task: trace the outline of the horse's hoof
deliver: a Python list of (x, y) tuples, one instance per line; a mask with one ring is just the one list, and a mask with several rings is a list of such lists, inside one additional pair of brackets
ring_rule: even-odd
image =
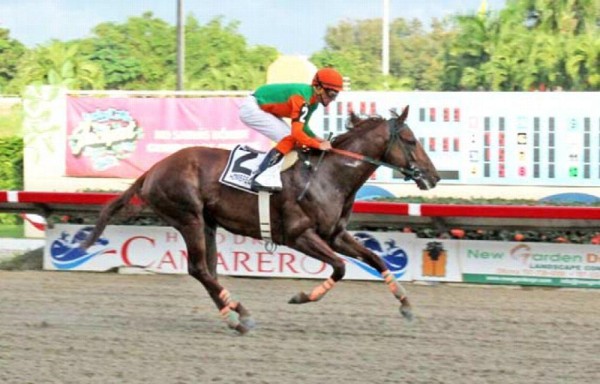
[(410, 322), (413, 321), (414, 317), (414, 316), (410, 307), (406, 307), (402, 306), (400, 308), (400, 312), (404, 319)]
[(256, 323), (254, 319), (250, 316), (241, 316), (240, 319), (241, 324), (247, 328), (249, 330), (253, 329), (256, 327)]
[(288, 302), (290, 304), (302, 304), (310, 301), (309, 296), (303, 292), (300, 292), (291, 298)]
[(243, 335), (247, 334), (248, 333), (250, 329), (243, 324), (241, 323), (234, 327), (238, 334)]

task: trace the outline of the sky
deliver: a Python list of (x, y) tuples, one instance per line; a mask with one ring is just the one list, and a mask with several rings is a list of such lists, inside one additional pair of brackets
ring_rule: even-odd
[[(328, 26), (335, 26), (341, 21), (382, 17), (384, 0), (183, 0), (184, 15), (192, 14), (203, 24), (218, 16), (224, 16), (224, 22), (240, 21), (239, 30), (250, 45), (266, 45), (275, 47), (283, 54), (308, 56), (325, 47), (324, 37)], [(0, 0), (0, 27), (10, 29), (10, 36), (31, 48), (55, 39), (63, 41), (90, 36), (93, 27), (100, 23), (109, 21), (123, 24), (130, 16), (138, 16), (147, 11), (175, 26), (177, 18), (177, 0)], [(504, 7), (506, 0), (389, 0), (389, 20), (400, 17), (407, 19), (419, 18), (427, 27), (433, 17), (440, 18), (456, 13), (469, 14), (476, 13), (482, 2), (486, 1), (488, 10), (499, 11)]]

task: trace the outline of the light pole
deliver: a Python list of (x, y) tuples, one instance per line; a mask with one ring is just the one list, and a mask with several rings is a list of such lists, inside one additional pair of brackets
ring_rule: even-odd
[(183, 18), (183, 0), (177, 0), (177, 81), (176, 90), (183, 90), (184, 88), (183, 84), (185, 61), (185, 32)]
[(383, 0), (382, 31), (382, 75), (389, 75), (389, 44), (390, 46), (389, 37), (389, 0)]

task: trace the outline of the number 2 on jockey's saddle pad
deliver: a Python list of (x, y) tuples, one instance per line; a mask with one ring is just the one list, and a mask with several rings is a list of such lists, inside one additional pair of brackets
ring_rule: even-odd
[[(258, 151), (245, 145), (238, 145), (232, 149), (226, 166), (219, 180), (223, 184), (249, 192), (254, 193), (250, 188), (250, 179), (253, 173), (258, 167), (267, 153)], [(281, 172), (293, 165), (298, 157), (297, 152), (293, 151), (284, 157), (283, 161), (279, 163), (280, 167), (272, 167), (267, 171), (279, 169)], [(275, 176), (279, 178), (279, 173)], [(281, 183), (279, 179), (279, 184)]]

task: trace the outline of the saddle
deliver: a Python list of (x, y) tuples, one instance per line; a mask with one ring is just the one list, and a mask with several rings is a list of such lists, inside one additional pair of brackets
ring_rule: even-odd
[[(250, 179), (253, 173), (258, 167), (266, 154), (266, 152), (256, 150), (245, 145), (237, 145), (231, 152), (227, 163), (218, 181), (226, 185), (252, 193), (256, 193), (250, 189)], [(272, 167), (264, 172), (272, 172), (272, 181), (274, 187), (281, 186), (281, 182), (280, 173), (293, 166), (299, 158), (298, 152), (295, 150), (287, 154), (281, 162), (277, 165)]]

